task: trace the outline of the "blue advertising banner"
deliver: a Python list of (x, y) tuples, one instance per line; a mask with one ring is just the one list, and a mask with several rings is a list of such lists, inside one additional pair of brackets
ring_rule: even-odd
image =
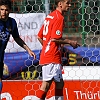
[(29, 56), (28, 52), (24, 52), (10, 53), (5, 53), (4, 62), (5, 66), (4, 64), (4, 70), (5, 68), (4, 73), (4, 78), (10, 77), (9, 76), (14, 74), (18, 72), (20, 72), (26, 68), (31, 66), (34, 65), (38, 65), (39, 63), (40, 51), (42, 50), (34, 50), (34, 52), (36, 55), (36, 59), (34, 59), (34, 58)]

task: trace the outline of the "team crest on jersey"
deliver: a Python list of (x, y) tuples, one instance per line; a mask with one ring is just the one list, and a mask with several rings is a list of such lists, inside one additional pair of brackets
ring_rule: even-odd
[(58, 35), (62, 34), (61, 33), (60, 30), (57, 30), (56, 33)]

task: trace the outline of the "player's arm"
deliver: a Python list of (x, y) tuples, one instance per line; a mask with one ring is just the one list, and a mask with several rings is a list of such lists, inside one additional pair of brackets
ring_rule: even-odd
[(72, 46), (74, 48), (76, 48), (81, 45), (78, 43), (76, 42), (78, 41), (68, 40), (70, 39), (66, 39), (60, 38), (62, 39), (51, 39), (52, 42), (55, 42), (59, 44), (68, 44)]
[(42, 46), (43, 44), (43, 29), (44, 25), (43, 24), (37, 36), (38, 39)]
[(27, 51), (28, 51), (29, 55), (34, 57), (35, 59), (36, 57), (35, 53), (31, 51), (31, 50), (19, 36), (18, 38), (14, 38), (14, 39), (16, 43)]
[(62, 38), (63, 24), (63, 19), (59, 18), (61, 19), (57, 20), (56, 21), (53, 25), (51, 36), (51, 41), (54, 42), (58, 43), (59, 44), (68, 44), (72, 46), (74, 48), (76, 48), (80, 45), (76, 42), (78, 41), (75, 41), (67, 39)]
[(71, 41), (68, 39), (60, 38), (62, 39), (51, 39), (52, 42), (55, 42), (59, 44), (70, 44)]
[(43, 44), (43, 39), (41, 39), (38, 35), (38, 39), (41, 44), (42, 46)]
[(34, 57), (35, 59), (36, 57), (35, 53), (30, 50), (30, 49), (20, 37), (19, 34), (16, 21), (14, 20), (16, 19), (12, 19), (13, 27), (12, 37), (13, 37), (16, 43), (27, 51), (28, 51), (29, 55)]

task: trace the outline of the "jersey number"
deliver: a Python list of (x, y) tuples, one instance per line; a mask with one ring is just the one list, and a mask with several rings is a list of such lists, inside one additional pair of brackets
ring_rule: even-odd
[(50, 21), (45, 20), (44, 23), (43, 35), (47, 35), (48, 31), (48, 29)]

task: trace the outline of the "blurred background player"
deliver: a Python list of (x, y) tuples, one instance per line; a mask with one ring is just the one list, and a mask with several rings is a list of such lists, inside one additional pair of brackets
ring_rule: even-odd
[(55, 0), (56, 10), (55, 10), (48, 15), (45, 20), (43, 25), (40, 30), (38, 34), (38, 39), (43, 46), (40, 58), (40, 65), (42, 65), (42, 71), (43, 81), (40, 89), (36, 95), (35, 100), (44, 100), (49, 89), (53, 80), (55, 83), (55, 99), (53, 100), (64, 100), (63, 97), (63, 92), (64, 82), (62, 78), (61, 63), (61, 52), (60, 50), (61, 44), (67, 44), (71, 45), (74, 49), (78, 47), (80, 45), (76, 42), (78, 41), (74, 41), (67, 39), (63, 39), (62, 37), (62, 33), (64, 25), (64, 21), (63, 12), (68, 10), (71, 6), (69, 0)]
[(15, 20), (16, 19), (14, 19), (10, 17), (9, 18), (9, 14), (11, 10), (11, 1), (9, 0), (0, 0), (0, 93), (2, 89), (2, 82), (3, 70), (4, 62), (3, 64), (5, 50), (9, 39), (10, 35), (11, 34), (17, 44), (22, 47), (26, 50), (27, 50), (30, 56), (34, 56), (34, 58), (36, 57), (34, 51), (33, 53), (30, 49), (20, 37), (18, 31), (17, 24)]

